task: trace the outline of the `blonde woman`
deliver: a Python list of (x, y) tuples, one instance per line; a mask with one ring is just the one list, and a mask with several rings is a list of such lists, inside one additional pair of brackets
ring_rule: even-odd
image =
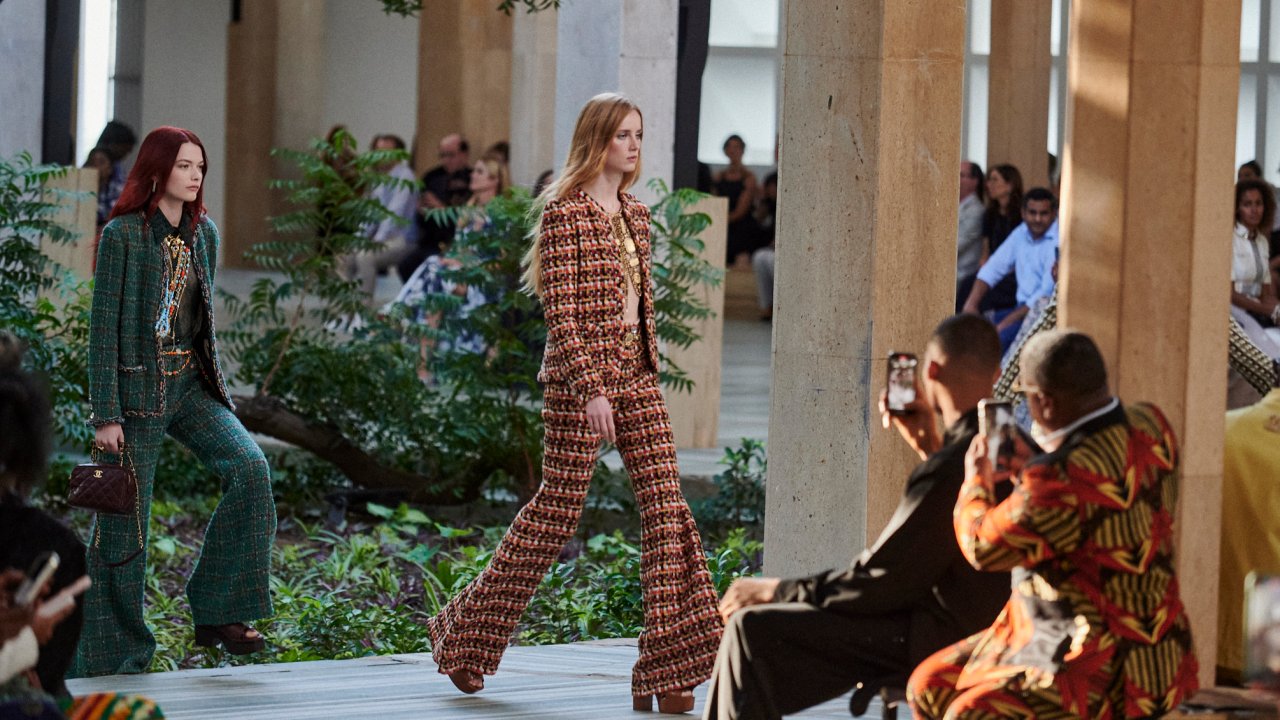
[[(486, 155), (472, 167), (469, 189), (472, 194), (459, 218), (453, 241), (442, 254), (429, 256), (413, 273), (405, 283), (393, 304), (399, 304), (411, 309), (410, 319), (434, 328), (439, 326), (440, 313), (429, 313), (422, 307), (428, 294), (453, 294), (463, 299), (456, 312), (464, 318), (481, 305), (498, 302), (500, 298), (487, 295), (479, 289), (450, 281), (441, 276), (442, 269), (457, 269), (468, 263), (483, 263), (493, 259), (479, 256), (469, 248), (469, 236), (487, 229), (491, 223), (487, 213), (488, 203), (505, 191), (509, 184), (508, 168), (498, 156)], [(482, 337), (473, 333), (447, 340), (449, 347), (482, 354), (488, 350)], [(435, 346), (433, 339), (421, 338), (418, 376), (425, 381), (430, 380), (428, 358)]]
[(565, 168), (539, 198), (542, 208), (527, 258), (526, 285), (542, 299), (547, 325), (547, 345), (539, 381), (545, 383), (543, 480), (537, 495), (518, 513), (487, 568), (428, 623), (436, 662), (462, 692), (472, 693), (483, 689), (483, 675), (494, 673), (519, 619), (542, 577), (575, 531), (602, 440), (616, 443), (629, 473), (641, 515), (644, 626), (632, 679), (633, 706), (638, 710), (652, 710), (655, 697), (661, 713), (681, 713), (693, 709), (693, 688), (710, 676), (722, 628), (699, 534), (681, 491), (672, 433), (657, 376), (658, 360), (650, 269), (649, 208), (624, 191), (639, 177), (643, 127), (640, 109), (621, 95), (605, 94), (590, 99), (578, 118)]

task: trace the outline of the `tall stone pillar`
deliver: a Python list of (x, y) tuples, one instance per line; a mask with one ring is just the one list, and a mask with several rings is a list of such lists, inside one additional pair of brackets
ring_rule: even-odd
[(1049, 185), (1047, 156), (1051, 69), (1051, 34), (1052, 0), (991, 0), (991, 19), (989, 73), (987, 166), (1006, 163), (1018, 167), (1026, 188)]
[(669, 185), (672, 179), (675, 118), (678, 14), (678, 0), (593, 0), (589, 2), (570, 2), (562, 4), (558, 12), (558, 48), (556, 74), (555, 159), (557, 167), (564, 163), (578, 113), (587, 100), (601, 92), (621, 92), (638, 104), (643, 114), (645, 139), (642, 164), (642, 177), (632, 191), (644, 200), (653, 198), (644, 186), (651, 178), (661, 178)]
[(436, 149), (441, 137), (459, 131), (468, 137), (474, 158), (494, 141), (507, 140), (511, 126), (512, 50), (513, 18), (495, 10), (491, 0), (457, 0), (443, 3), (429, 3), (420, 14), (419, 73), (418, 77), (417, 170), (421, 172), (437, 164)]
[(540, 173), (554, 166), (557, 29), (556, 12), (544, 11), (534, 13), (518, 12), (514, 15), (512, 37), (512, 78), (509, 140), (511, 144), (510, 172), (513, 182), (532, 186)]
[(1154, 401), (1167, 413), (1182, 443), (1182, 476), (1177, 523), (1178, 571), (1201, 662), (1201, 683), (1212, 683), (1216, 643), (1217, 589), (1225, 396), (1233, 163), (1239, 68), (1240, 3), (1227, 0), (1185, 0), (1175, 3), (1146, 0), (1074, 0), (1071, 6), (1061, 275), (1060, 323), (1091, 333), (1105, 354), (1115, 390), (1126, 401)]
[(273, 143), (276, 109), (276, 73), (261, 70), (276, 67), (278, 15), (276, 2), (255, 2), (240, 4), (240, 13), (228, 27), (228, 56), (226, 102), (226, 147), (224, 168), (235, 176), (235, 181), (226, 183), (225, 211), (221, 229), (223, 264), (228, 267), (248, 267), (243, 255), (254, 243), (266, 238), (269, 228), (268, 217), (273, 214), (272, 196), (265, 190), (274, 172), (270, 153)]
[(890, 350), (920, 352), (934, 326), (951, 312), (954, 288), (964, 26), (964, 5), (946, 0), (852, 0), (836, 4), (791, 1), (785, 4), (779, 210), (765, 548), (765, 573), (791, 575), (847, 563), (883, 527), (896, 504), (911, 468), (917, 461), (893, 431), (881, 430), (875, 405), (886, 374), (886, 357)]

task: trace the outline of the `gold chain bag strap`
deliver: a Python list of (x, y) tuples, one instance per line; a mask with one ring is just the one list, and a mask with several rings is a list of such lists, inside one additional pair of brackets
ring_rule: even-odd
[[(141, 526), (139, 489), (132, 457), (122, 442), (120, 450), (122, 463), (116, 464), (100, 462), (96, 446), (91, 452), (91, 462), (74, 466), (70, 478), (67, 499), (68, 505), (100, 514), (125, 515), (134, 514), (139, 548), (126, 558), (118, 562), (105, 564), (109, 567), (117, 567), (128, 563), (141, 554), (144, 548)], [(101, 518), (95, 522), (94, 548), (100, 550)]]

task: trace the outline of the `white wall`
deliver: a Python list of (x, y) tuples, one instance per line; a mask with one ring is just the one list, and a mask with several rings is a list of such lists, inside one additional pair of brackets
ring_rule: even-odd
[(33, 0), (12, 0), (0, 3), (0, 70), (0, 158), (10, 158), (25, 150), (30, 152), (37, 163), (41, 160), (44, 80), (44, 40), (46, 24), (46, 7), (44, 2)]
[[(334, 124), (345, 124), (363, 149), (376, 133), (394, 133), (410, 144), (415, 134), (418, 75), (418, 20), (385, 14), (377, 2), (344, 0), (326, 0), (324, 89), (323, 134)], [(426, 148), (425, 152), (434, 152), (435, 148)]]
[(221, 167), (225, 154), (225, 112), (227, 88), (227, 29), (231, 15), (231, 0), (153, 0), (146, 3), (144, 46), (144, 72), (142, 80), (142, 127), (137, 129), (140, 141), (150, 130), (163, 125), (178, 126), (194, 132), (204, 144), (211, 172), (206, 182), (204, 198), (210, 217), (219, 222), (224, 205), (225, 183), (234, 180), (234, 169)]

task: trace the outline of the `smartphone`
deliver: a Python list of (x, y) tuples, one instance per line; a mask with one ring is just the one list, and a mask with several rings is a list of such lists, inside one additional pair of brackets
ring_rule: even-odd
[(32, 564), (14, 597), (14, 604), (18, 607), (29, 607), (60, 565), (60, 557), (56, 552), (48, 551), (38, 556)]
[(890, 414), (901, 415), (908, 413), (907, 406), (915, 402), (916, 398), (916, 369), (919, 361), (913, 353), (890, 352), (888, 357), (887, 372), (887, 409)]
[(996, 471), (1009, 470), (1008, 460), (1014, 455), (1016, 438), (1020, 433), (1013, 416), (1013, 407), (1011, 403), (990, 398), (979, 401), (979, 432), (987, 439), (988, 457)]
[(1249, 573), (1245, 581), (1244, 610), (1244, 679), (1248, 685), (1274, 691), (1280, 689), (1280, 575), (1270, 575), (1255, 571)]

